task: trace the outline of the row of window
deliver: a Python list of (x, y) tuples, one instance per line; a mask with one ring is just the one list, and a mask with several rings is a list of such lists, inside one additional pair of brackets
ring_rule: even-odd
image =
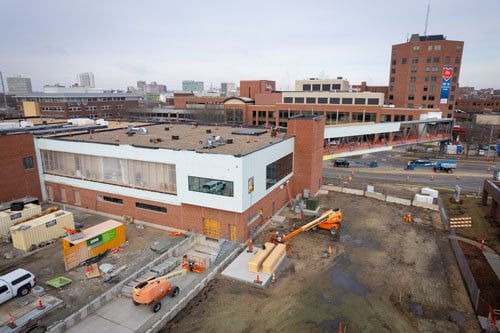
[(133, 160), (68, 153), (44, 150), (41, 151), (44, 173), (77, 178), (93, 181), (150, 190), (160, 192), (176, 194), (177, 190), (176, 185), (176, 170), (174, 164), (168, 164)]
[(25, 97), (27, 98), (22, 98), (23, 101), (33, 101), (37, 102), (56, 103), (78, 103), (91, 102), (112, 101), (124, 101), (127, 99), (124, 97), (106, 97), (84, 98), (64, 98), (44, 97)]
[(339, 98), (335, 97), (331, 98), (321, 97), (315, 98), (317, 97), (294, 97), (296, 98), (290, 97), (284, 97), (283, 102), (290, 104), (294, 103), (297, 104), (350, 104), (363, 105), (379, 105), (379, 98)]
[[(138, 208), (157, 212), (166, 213), (167, 213), (167, 208), (165, 207), (150, 204), (139, 202), (135, 202), (135, 207)], [(104, 201), (113, 203), (123, 205), (124, 202), (123, 199), (114, 197), (108, 196), (97, 195), (97, 200), (100, 201)]]
[[(441, 59), (440, 57), (432, 57), (428, 56), (430, 57), (426, 57), (426, 62), (427, 64), (434, 63), (440, 63)], [(410, 63), (413, 64), (418, 64), (419, 62), (419, 58), (417, 57), (411, 57), (410, 59)], [(451, 57), (449, 56), (445, 56), (444, 59), (444, 63), (446, 64), (450, 64), (451, 62)], [(408, 59), (405, 57), (401, 59), (401, 64), (403, 65), (407, 64)], [(459, 65), (460, 63), (460, 57), (455, 57), (454, 62), (454, 64)], [(394, 65), (392, 66), (397, 65), (397, 59), (392, 59), (391, 64)]]
[[(61, 106), (57, 107), (53, 106), (42, 106), (40, 111), (50, 111), (63, 112), (65, 111), (65, 107), (61, 107)], [(73, 112), (77, 111), (81, 111), (83, 109), (79, 106), (71, 106), (67, 108), (68, 110)], [(98, 110), (99, 108), (98, 106), (87, 106), (86, 105), (85, 110)], [(111, 110), (113, 106), (106, 105), (102, 107), (101, 105), (100, 110)], [(118, 109), (123, 109), (123, 105), (116, 105), (115, 108)]]
[(341, 89), (341, 84), (303, 84), (303, 91), (337, 91)]

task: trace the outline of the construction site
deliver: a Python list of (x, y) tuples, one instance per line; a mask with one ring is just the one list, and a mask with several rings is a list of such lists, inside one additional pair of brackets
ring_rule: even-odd
[[(249, 244), (212, 240), (200, 235), (150, 226), (146, 223), (97, 214), (85, 210), (63, 207), (74, 216), (74, 224), (64, 227), (69, 230), (77, 230), (75, 224), (88, 234), (113, 220), (124, 229), (125, 239), (118, 230), (106, 255), (90, 261), (80, 255), (77, 265), (68, 263), (65, 242), (73, 243), (72, 248), (78, 248), (83, 238), (71, 240), (71, 232), (64, 238), (25, 250), (13, 248), (13, 243), (3, 243), (0, 249), (3, 259), (0, 274), (17, 267), (22, 267), (36, 274), (37, 285), (43, 287), (45, 294), (37, 298), (34, 289), (27, 299), (16, 298), (0, 306), (1, 332), (19, 332), (35, 326), (54, 332), (118, 331), (123, 332), (236, 331), (258, 332), (262, 331), (321, 332), (339, 330), (385, 332), (397, 331), (476, 332), (479, 327), (439, 213), (429, 209), (383, 202), (376, 199), (331, 191), (325, 186), (317, 197), (317, 206), (299, 211), (286, 207), (266, 222)], [(22, 321), (22, 316), (33, 316), (34, 320)], [(36, 316), (33, 312), (47, 311)]]

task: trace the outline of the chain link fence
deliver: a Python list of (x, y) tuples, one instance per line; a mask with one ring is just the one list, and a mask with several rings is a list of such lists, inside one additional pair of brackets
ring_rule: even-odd
[[(458, 242), (454, 228), (451, 228), (450, 235), (450, 240), (454, 254), (460, 269), (462, 276), (467, 288), (472, 303), (476, 312), (477, 312), (480, 293), (480, 289), (479, 289), (470, 269), (466, 258)], [(438, 200), (440, 209), (439, 209), (442, 221), (446, 229), (450, 229), (449, 224), (449, 218), (443, 206), (440, 197)]]

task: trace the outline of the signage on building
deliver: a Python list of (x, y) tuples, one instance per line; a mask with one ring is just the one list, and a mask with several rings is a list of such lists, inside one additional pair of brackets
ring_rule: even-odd
[(452, 80), (453, 74), (453, 68), (451, 67), (443, 67), (441, 86), (440, 99), (440, 103), (445, 105), (448, 101), (450, 89), (450, 85)]
[(107, 242), (116, 238), (117, 232), (116, 234), (116, 229), (112, 229), (108, 231), (93, 238), (87, 240), (87, 247), (90, 249)]

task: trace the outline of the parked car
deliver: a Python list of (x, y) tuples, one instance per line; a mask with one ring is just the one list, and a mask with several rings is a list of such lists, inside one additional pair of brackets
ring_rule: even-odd
[(332, 160), (332, 163), (334, 167), (349, 167), (349, 163), (347, 159), (343, 158), (339, 158)]
[(0, 277), (0, 304), (5, 302), (16, 296), (24, 296), (28, 295), (31, 289), (36, 283), (36, 279), (34, 275), (30, 272), (24, 269), (17, 269), (13, 271)]
[(203, 192), (210, 193), (217, 193), (221, 191), (225, 188), (225, 182), (216, 180), (218, 181), (210, 181), (204, 184), (202, 187)]

